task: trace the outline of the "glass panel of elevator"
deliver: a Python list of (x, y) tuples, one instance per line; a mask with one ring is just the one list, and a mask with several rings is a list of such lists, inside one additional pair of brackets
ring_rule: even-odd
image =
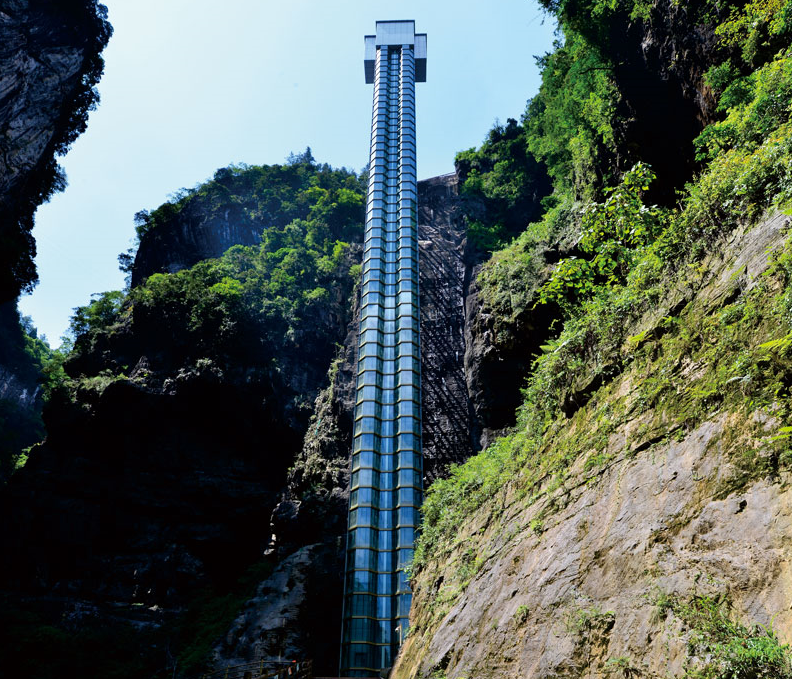
[(348, 677), (370, 677), (391, 666), (407, 630), (411, 595), (405, 570), (412, 558), (422, 496), (420, 345), (419, 329), (415, 83), (426, 80), (426, 34), (415, 34), (414, 21), (384, 21), (376, 23), (376, 34), (365, 38), (364, 70), (366, 82), (374, 84), (367, 206), (364, 245), (355, 419), (352, 455), (340, 675)]

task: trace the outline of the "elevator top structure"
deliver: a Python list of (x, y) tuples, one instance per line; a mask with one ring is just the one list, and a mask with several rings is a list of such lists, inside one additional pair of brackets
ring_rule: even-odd
[(415, 82), (426, 82), (427, 34), (423, 33), (415, 34), (415, 22), (411, 20), (402, 20), (398, 21), (376, 21), (376, 35), (368, 35), (364, 37), (365, 43), (364, 68), (366, 84), (374, 83), (375, 74), (376, 52), (377, 47), (395, 45), (409, 45), (413, 48), (415, 63)]

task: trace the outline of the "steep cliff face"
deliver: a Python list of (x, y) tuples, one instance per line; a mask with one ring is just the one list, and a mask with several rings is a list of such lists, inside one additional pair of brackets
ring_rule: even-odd
[(94, 88), (102, 72), (103, 62), (100, 55), (111, 34), (104, 6), (93, 0), (70, 0), (59, 2), (44, 0), (8, 0), (0, 10), (0, 245), (0, 302), (12, 300), (23, 290), (29, 290), (36, 282), (34, 241), (31, 232), (35, 209), (54, 192), (65, 187), (65, 179), (55, 160), (85, 128), (88, 112), (95, 106), (98, 96)]
[[(278, 501), (290, 459), (300, 443), (309, 415), (303, 401), (318, 390), (326, 370), (321, 361), (327, 329), (318, 325), (307, 336), (282, 352), (289, 380), (265, 367), (227, 365), (206, 359), (191, 367), (163, 365), (141, 335), (117, 338), (137, 349), (129, 376), (119, 379), (96, 377), (95, 385), (81, 388), (78, 402), (56, 397), (47, 410), (48, 440), (34, 452), (27, 466), (15, 475), (4, 502), (18, 545), (6, 558), (14, 575), (23, 582), (67, 594), (171, 607), (184, 603), (184, 597), (203, 581), (221, 582), (241, 566), (256, 560), (269, 540), (269, 516)], [(125, 358), (112, 344), (104, 350)], [(305, 361), (303, 352), (313, 353), (317, 361)]]
[(262, 227), (261, 223), (253, 223), (243, 218), (241, 206), (230, 206), (217, 215), (207, 214), (206, 205), (192, 204), (163, 228), (153, 230), (142, 239), (136, 252), (131, 272), (131, 286), (137, 286), (153, 273), (171, 273), (188, 268), (204, 259), (218, 257), (234, 245), (254, 245), (260, 243)]
[[(529, 373), (532, 360), (553, 332), (553, 323), (559, 319), (558, 310), (552, 306), (537, 309), (534, 305), (536, 292), (541, 284), (546, 281), (551, 270), (543, 246), (534, 243), (525, 245), (525, 258), (536, 263), (536, 269), (529, 271), (534, 280), (529, 286), (528, 300), (508, 304), (509, 320), (504, 319), (505, 308), (496, 305), (482, 294), (478, 278), (481, 269), (480, 265), (473, 267), (466, 307), (465, 369), (476, 421), (479, 423), (478, 442), (480, 448), (485, 447), (515, 423), (515, 411), (519, 404), (521, 390)], [(521, 291), (514, 296), (521, 298), (525, 295), (524, 281), (519, 281)], [(514, 275), (525, 275), (526, 271), (518, 271)]]
[(421, 327), (423, 435), (422, 439), (425, 464), (425, 484), (431, 483), (436, 477), (444, 476), (448, 466), (465, 460), (477, 450), (479, 429), (465, 369), (467, 342), (465, 313), (475, 260), (469, 251), (457, 176), (452, 174), (419, 182), (418, 202)]
[[(310, 413), (308, 405), (319, 390), (346, 315), (347, 299), (339, 290), (339, 298), (273, 353), (251, 345), (248, 357), (238, 355), (230, 359), (210, 355), (193, 361), (183, 360), (182, 338), (153, 318), (140, 315), (112, 333), (99, 337), (91, 350), (77, 356), (66, 368), (74, 375), (96, 375), (91, 381), (83, 381), (76, 394), (61, 392), (47, 410), (48, 440), (34, 452), (27, 467), (15, 476), (6, 504), (21, 544), (12, 564), (18, 576), (28, 581), (34, 573), (46, 587), (65, 586), (70, 594), (106, 596), (167, 606), (178, 604), (185, 593), (206, 578), (220, 581), (241, 564), (253, 562), (269, 541), (269, 519), (284, 483), (286, 470), (299, 447)], [(24, 537), (33, 533), (43, 538), (32, 542)]]
[[(624, 671), (639, 676), (679, 676), (698, 667), (738, 661), (722, 654), (704, 621), (730, 620), (733, 648), (761, 636), (751, 625), (773, 626), (783, 642), (792, 639), (788, 589), (792, 516), (787, 455), (773, 399), (758, 407), (740, 394), (752, 390), (750, 360), (767, 361), (768, 378), (788, 385), (788, 363), (758, 345), (777, 335), (773, 309), (784, 275), (775, 263), (785, 246), (791, 220), (779, 214), (725, 237), (702, 264), (694, 280), (680, 279), (656, 305), (633, 325), (632, 361), (591, 393), (590, 400), (562, 424), (549, 429), (544, 440), (544, 456), (568, 455), (574, 463), (569, 470), (529, 481), (519, 472), (449, 540), (439, 545), (417, 576), (411, 630), (393, 677), (607, 676)], [(702, 396), (716, 370), (712, 353), (723, 352), (716, 330), (745, 314), (755, 337), (742, 335), (734, 356), (742, 356), (745, 374), (730, 380), (719, 395)], [(766, 657), (758, 665), (773, 673)]]
[(614, 78), (622, 95), (617, 114), (619, 122), (620, 145), (632, 162), (638, 157), (653, 167), (661, 181), (654, 187), (654, 198), (670, 204), (674, 199), (674, 191), (697, 170), (691, 142), (705, 126), (715, 120), (717, 100), (704, 77), (708, 69), (722, 57), (714, 29), (718, 16), (702, 17), (703, 3), (686, 3), (682, 5), (669, 0), (661, 0), (648, 7), (645, 16), (630, 18), (625, 11), (616, 14), (609, 23), (606, 49), (614, 64)]

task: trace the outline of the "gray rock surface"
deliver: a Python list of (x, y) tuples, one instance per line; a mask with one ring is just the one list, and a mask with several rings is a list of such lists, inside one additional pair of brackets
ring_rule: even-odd
[(40, 387), (34, 385), (26, 384), (18, 378), (16, 374), (0, 364), (0, 400), (8, 400), (27, 410), (32, 410), (40, 408), (39, 398), (40, 394)]
[(340, 613), (343, 580), (340, 576), (344, 563), (337, 564), (341, 551), (338, 541), (302, 547), (280, 563), (271, 576), (259, 585), (255, 596), (246, 603), (244, 609), (223, 638), (213, 650), (215, 668), (237, 665), (252, 661), (271, 660), (277, 661), (310, 658), (314, 659), (315, 670), (333, 675), (338, 667), (328, 666), (328, 659), (337, 655), (338, 638), (328, 632), (328, 628), (335, 629), (337, 621), (328, 619), (324, 614), (328, 607)]
[(94, 87), (104, 67), (100, 54), (110, 36), (111, 28), (104, 18), (104, 8), (91, 1), (5, 0), (0, 6), (0, 244), (0, 302), (8, 301), (35, 283), (35, 243), (31, 234), (34, 210), (55, 190), (62, 189), (66, 182), (55, 160), (85, 128), (85, 120), (97, 97)]
[[(686, 638), (659, 619), (653, 602), (660, 591), (685, 596), (697, 591), (728, 593), (739, 612), (764, 625), (772, 623), (786, 641), (792, 638), (792, 619), (788, 584), (792, 575), (792, 492), (786, 486), (790, 478), (760, 482), (734, 495), (719, 497), (712, 489), (732, 472), (726, 455), (710, 446), (730, 427), (728, 416), (703, 424), (682, 441), (661, 446), (635, 460), (619, 457), (593, 483), (572, 489), (566, 506), (539, 535), (529, 527), (540, 514), (542, 506), (524, 507), (513, 498), (497, 528), (481, 516), (464, 529), (463, 547), (486, 553), (487, 559), (459, 602), (454, 605), (431, 636), (418, 635), (408, 641), (394, 677), (426, 677), (436, 667), (444, 666), (451, 677), (516, 677), (605, 676), (604, 665), (609, 658), (631, 656), (656, 676), (678, 676), (686, 656)], [(417, 600), (416, 623), (427, 612)]]
[[(589, 454), (580, 455), (562, 482), (547, 477), (529, 496), (510, 483), (470, 517), (417, 575), (410, 634), (392, 676), (396, 679), (433, 676), (436, 671), (447, 677), (613, 677), (613, 659), (626, 659), (641, 677), (679, 676), (691, 660), (691, 631), (681, 618), (657, 606), (663, 596), (685, 601), (695, 595), (721, 595), (729, 599), (735, 619), (774, 628), (784, 644), (792, 641), (792, 540), (792, 474), (788, 471), (755, 474), (741, 463), (746, 450), (757, 460), (773, 455), (771, 435), (780, 427), (772, 408), (734, 412), (718, 407), (694, 428), (673, 426), (655, 411), (627, 406), (628, 417), (609, 434), (601, 466), (590, 464)], [(708, 271), (706, 282), (689, 295), (691, 307), (716, 314), (728, 301), (756, 286), (784, 241), (790, 218), (776, 214), (752, 229), (740, 228), (723, 241), (702, 264)], [(546, 441), (546, 456), (573, 439), (582, 430), (598, 427), (594, 409), (585, 405)], [(607, 385), (604, 399), (639, 399), (638, 375), (628, 366)], [(636, 330), (654, 327), (679, 300), (674, 291), (637, 324)], [(461, 570), (474, 556), (477, 568), (466, 580)], [(683, 380), (697, 366), (681, 367)]]
[(444, 475), (448, 465), (465, 461), (476, 449), (478, 427), (469, 393), (465, 367), (466, 345), (466, 303), (472, 275), (472, 266), (466, 254), (467, 244), (461, 201), (458, 194), (458, 178), (452, 174), (419, 182), (418, 199), (419, 203), (418, 216), (420, 281), (422, 377), (423, 437), (426, 483)]

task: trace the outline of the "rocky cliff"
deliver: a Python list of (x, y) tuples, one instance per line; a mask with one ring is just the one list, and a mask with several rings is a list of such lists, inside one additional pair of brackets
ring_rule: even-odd
[[(417, 578), (412, 630), (393, 676), (397, 677), (462, 676), (603, 676), (624, 670), (639, 676), (677, 676), (707, 663), (707, 630), (702, 631), (699, 613), (744, 621), (749, 639), (752, 624), (772, 625), (783, 641), (792, 639), (788, 589), (792, 519), (786, 462), (779, 463), (777, 407), (743, 409), (741, 395), (729, 406), (709, 405), (698, 418), (694, 411), (696, 396), (710, 370), (705, 328), (709, 322), (755, 305), (766, 310), (755, 314), (750, 324), (760, 337), (741, 339), (754, 348), (773, 333), (771, 297), (780, 276), (775, 262), (785, 247), (790, 219), (777, 214), (726, 238), (704, 264), (692, 289), (681, 281), (632, 327), (643, 345), (627, 366), (593, 393), (589, 402), (544, 438), (545, 456), (572, 448), (577, 456), (568, 473), (550, 474), (527, 485), (519, 473), (466, 522), (464, 528), (430, 557)], [(664, 371), (665, 396), (647, 402), (645, 386), (653, 371)], [(752, 377), (743, 374), (726, 387), (739, 392)], [(688, 328), (701, 335), (686, 338)]]
[[(411, 630), (391, 677), (538, 677), (792, 677), (789, 580), (790, 350), (790, 99), (789, 6), (739, 5), (563, 1), (546, 4), (560, 16), (568, 42), (546, 59), (542, 90), (524, 123), (528, 142), (547, 162), (556, 192), (544, 217), (486, 261), (476, 278), (469, 320), (468, 365), (474, 403), (481, 402), (485, 450), (432, 487), (425, 502), (423, 531), (416, 554)], [(652, 171), (639, 163), (598, 193), (596, 173), (554, 154), (568, 138), (558, 128), (576, 113), (558, 102), (573, 99), (575, 85), (593, 101), (618, 90), (613, 141), (602, 155), (603, 138), (577, 136), (595, 164), (648, 160)], [(465, 187), (508, 196), (513, 186), (493, 170)], [(517, 407), (513, 421), (504, 420), (510, 401)], [(689, 182), (670, 204), (669, 190)], [(609, 74), (605, 80), (590, 77), (600, 67)], [(559, 173), (572, 168), (577, 185)], [(514, 373), (523, 375), (520, 396)]]
[(98, 100), (95, 86), (102, 72), (103, 62), (100, 55), (111, 34), (104, 7), (93, 0), (54, 2), (34, 0), (10, 0), (0, 4), (0, 483), (4, 483), (25, 448), (43, 439), (41, 373), (42, 353), (46, 348), (34, 335), (27, 338), (16, 309), (16, 297), (23, 291), (30, 291), (37, 281), (34, 259), (35, 243), (32, 234), (34, 212), (53, 192), (64, 188), (66, 180), (55, 160), (85, 128), (87, 116)]
[(6, 0), (0, 8), (0, 245), (0, 302), (12, 300), (22, 291), (31, 289), (37, 280), (34, 261), (35, 245), (31, 232), (35, 209), (55, 191), (62, 190), (66, 181), (55, 160), (85, 129), (88, 113), (99, 100), (95, 87), (102, 73), (103, 63), (100, 55), (112, 32), (106, 17), (106, 8), (94, 0)]

